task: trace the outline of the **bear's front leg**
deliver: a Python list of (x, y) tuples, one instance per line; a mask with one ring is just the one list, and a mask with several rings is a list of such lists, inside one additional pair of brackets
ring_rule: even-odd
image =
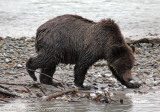
[(76, 86), (81, 90), (89, 90), (92, 88), (89, 86), (84, 86), (83, 84), (85, 79), (85, 75), (89, 67), (88, 65), (88, 67), (75, 65), (74, 72), (75, 77), (74, 81), (75, 85)]
[(125, 82), (124, 85), (128, 88), (139, 88), (141, 85), (142, 84), (128, 82)]
[[(83, 84), (85, 79), (85, 75), (87, 72), (87, 71), (91, 65), (93, 65), (98, 59), (97, 57), (96, 59), (96, 56), (93, 55), (93, 52), (90, 51), (91, 48), (87, 48), (89, 49), (85, 49), (85, 51), (81, 52), (83, 53), (79, 55), (79, 59), (77, 60), (74, 70), (75, 81), (74, 79), (75, 86), (79, 87), (79, 89), (84, 90), (90, 90), (91, 88), (91, 86), (84, 86)], [(97, 56), (98, 57), (100, 56)]]

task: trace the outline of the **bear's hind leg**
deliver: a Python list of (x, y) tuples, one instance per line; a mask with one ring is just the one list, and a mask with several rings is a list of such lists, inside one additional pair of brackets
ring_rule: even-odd
[(55, 65), (51, 65), (53, 66), (44, 67), (46, 68), (41, 68), (40, 81), (41, 83), (51, 85), (52, 83), (53, 74), (54, 74), (56, 67)]
[(37, 62), (37, 57), (33, 57), (29, 59), (26, 63), (26, 69), (31, 78), (35, 81), (37, 81), (37, 79), (34, 72), (36, 72), (34, 71), (40, 67), (40, 66)]
[(36, 69), (40, 68), (44, 68), (49, 65), (50, 65), (51, 62), (52, 64), (52, 60), (49, 58), (51, 58), (51, 54), (47, 53), (40, 53), (42, 54), (38, 54), (38, 56), (30, 58), (26, 63), (26, 69), (30, 76), (34, 81), (37, 81), (37, 79), (34, 72), (35, 72)]
[(53, 75), (55, 72), (56, 68), (56, 64), (52, 64), (44, 68), (41, 68), (40, 81), (41, 83), (56, 86), (54, 87), (61, 86), (63, 85), (61, 83), (57, 83), (52, 81)]

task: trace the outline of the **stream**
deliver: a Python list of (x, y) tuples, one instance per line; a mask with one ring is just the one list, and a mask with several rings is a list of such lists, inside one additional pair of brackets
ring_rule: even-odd
[[(123, 91), (124, 92), (120, 91), (122, 92), (117, 92), (116, 95), (113, 96), (113, 98), (116, 102), (109, 104), (98, 103), (89, 101), (87, 102), (67, 102), (55, 101), (45, 102), (47, 101), (41, 102), (35, 102), (24, 100), (19, 99), (15, 100), (10, 103), (4, 104), (0, 104), (0, 112), (22, 112), (159, 112), (160, 110), (160, 106), (159, 108), (160, 102), (159, 96), (160, 92), (160, 91), (153, 91), (146, 94), (136, 94), (131, 92)], [(119, 99), (123, 99), (123, 104), (120, 103)]]
[(15, 37), (21, 37), (25, 36), (28, 37), (35, 36), (36, 30), (39, 26), (50, 19), (51, 19), (57, 16), (65, 14), (76, 14), (95, 21), (100, 21), (101, 19), (110, 18), (114, 19), (119, 25), (121, 29), (124, 36), (133, 39), (137, 39), (146, 37), (149, 38), (153, 38), (158, 37), (156, 36), (160, 34), (159, 28), (160, 30), (160, 12), (159, 14), (160, 6), (160, 1), (158, 0), (122, 0), (124, 1), (116, 0), (0, 0), (0, 36), (4, 37), (8, 36)]

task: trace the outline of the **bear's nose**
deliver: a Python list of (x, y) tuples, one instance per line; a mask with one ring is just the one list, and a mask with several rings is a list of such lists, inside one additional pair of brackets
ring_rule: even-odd
[(132, 79), (133, 78), (128, 78), (129, 83)]

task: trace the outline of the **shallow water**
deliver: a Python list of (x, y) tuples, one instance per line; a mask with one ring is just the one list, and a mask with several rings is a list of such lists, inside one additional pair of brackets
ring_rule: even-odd
[(111, 18), (115, 20), (120, 26), (125, 37), (130, 37), (131, 39), (135, 39), (147, 37), (158, 37), (157, 34), (160, 34), (160, 12), (159, 14), (160, 6), (160, 1), (158, 0), (120, 0), (84, 0), (0, 0), (0, 36), (22, 37), (23, 36), (35, 36), (36, 29), (43, 23), (50, 19), (59, 15), (66, 14), (77, 14), (90, 19), (97, 21), (101, 20), (103, 18)]
[[(93, 102), (56, 102), (52, 101), (48, 102), (33, 102), (25, 100), (21, 100), (19, 99), (7, 104), (0, 104), (0, 112), (8, 112), (6, 111), (13, 112), (26, 112), (30, 111), (35, 112), (55, 112), (53, 111), (62, 112), (159, 112), (160, 110), (160, 106), (159, 108), (160, 102), (159, 96), (160, 92), (160, 91), (155, 91), (157, 92), (150, 92), (146, 94), (125, 93), (123, 92), (118, 94), (112, 97), (116, 100), (116, 103), (110, 104), (105, 104)], [(123, 104), (120, 104), (119, 100), (122, 99), (123, 99)]]

